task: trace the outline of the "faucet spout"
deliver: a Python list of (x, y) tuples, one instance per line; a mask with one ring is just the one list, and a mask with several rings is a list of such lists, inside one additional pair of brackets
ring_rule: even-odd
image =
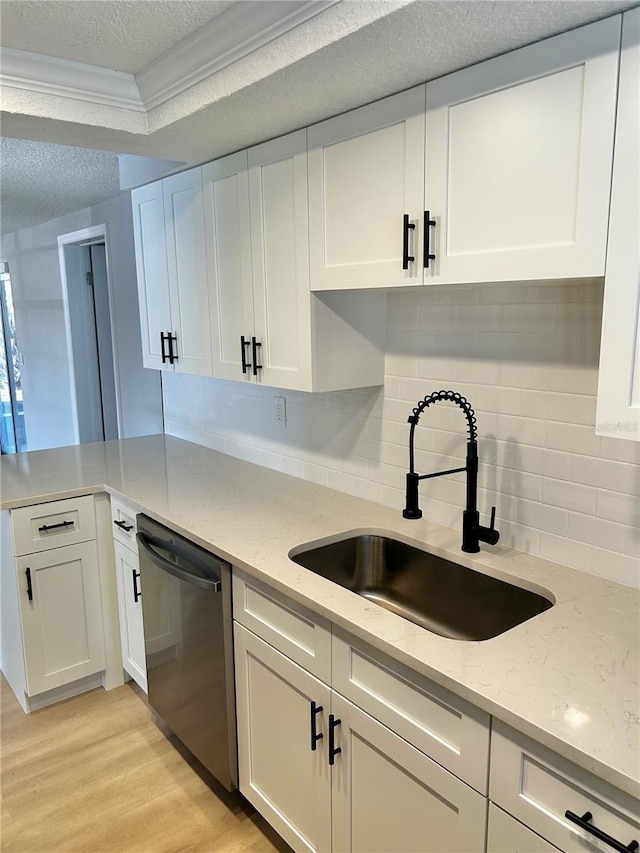
[[(456, 392), (442, 390), (427, 396), (416, 405), (408, 419), (411, 424), (409, 442), (409, 471), (406, 476), (406, 502), (403, 517), (409, 519), (418, 519), (422, 517), (422, 512), (419, 507), (418, 485), (420, 480), (443, 476), (464, 471), (467, 477), (466, 488), (466, 507), (463, 513), (462, 550), (471, 553), (478, 553), (480, 541), (494, 545), (499, 539), (499, 533), (495, 529), (495, 507), (492, 508), (491, 522), (490, 527), (480, 526), (477, 508), (477, 478), (478, 470), (477, 433), (475, 412), (465, 397)], [(460, 407), (467, 419), (469, 433), (465, 466), (460, 468), (420, 475), (415, 470), (414, 440), (415, 428), (423, 411), (431, 405), (441, 401), (451, 401)]]

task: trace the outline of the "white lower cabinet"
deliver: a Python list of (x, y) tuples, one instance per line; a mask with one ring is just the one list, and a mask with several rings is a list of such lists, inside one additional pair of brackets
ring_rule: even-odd
[(591, 851), (636, 850), (640, 841), (640, 804), (634, 797), (614, 788), (604, 781), (498, 721), (494, 719), (491, 749), (490, 800), (551, 844), (549, 848), (541, 841), (538, 847), (514, 846), (515, 832), (500, 831), (494, 838), (494, 847), (488, 847), (491, 852), (559, 849), (565, 853), (587, 853)]
[[(234, 626), (239, 767), (239, 786), (242, 793), (296, 851), (325, 851), (331, 848), (331, 770), (328, 764), (325, 746), (331, 692), (326, 685), (236, 622)], [(313, 717), (317, 732), (323, 736), (311, 750), (312, 710), (314, 706), (319, 711)]]
[[(273, 646), (292, 652), (330, 679), (331, 647), (326, 623), (302, 607), (273, 593), (267, 596), (263, 587), (235, 572), (234, 577), (234, 624), (240, 791), (296, 851), (328, 851), (360, 853), (479, 853), (485, 849), (487, 799), (400, 735)], [(429, 727), (429, 711), (420, 725), (421, 730)], [(434, 703), (424, 696), (424, 703), (429, 709)], [(480, 737), (488, 741), (488, 732), (479, 731)]]
[(334, 760), (332, 783), (332, 850), (358, 853), (477, 853), (484, 850), (486, 826), (486, 799), (427, 756), (333, 690), (331, 700), (335, 749), (341, 750)]
[(101, 582), (93, 496), (83, 496), (3, 512), (1, 541), (2, 669), (23, 709), (29, 711), (94, 685), (93, 678), (105, 670), (105, 640), (103, 626)]
[(97, 550), (95, 540), (23, 556), (16, 560), (26, 669), (26, 692), (30, 697), (104, 670), (104, 646)]
[(138, 684), (146, 693), (147, 687), (144, 632), (140, 583), (139, 558), (137, 553), (124, 546), (116, 540), (114, 544), (114, 549), (119, 611), (122, 658), (123, 668)]
[(558, 848), (547, 842), (531, 830), (492, 803), (489, 803), (487, 853), (557, 853)]
[(147, 693), (145, 645), (139, 558), (136, 539), (136, 510), (116, 498), (111, 498), (111, 510), (119, 620), (123, 670)]

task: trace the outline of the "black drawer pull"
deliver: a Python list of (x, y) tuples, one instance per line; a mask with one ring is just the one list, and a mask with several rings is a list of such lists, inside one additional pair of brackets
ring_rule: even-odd
[(262, 364), (258, 363), (259, 359), (258, 350), (262, 347), (262, 343), (258, 341), (255, 336), (252, 336), (251, 340), (253, 360), (253, 375), (257, 376), (259, 370), (261, 370), (263, 366)]
[(114, 520), (114, 524), (126, 532), (128, 532), (132, 530), (134, 526), (130, 524), (128, 525), (125, 520)]
[(319, 705), (316, 705), (315, 701), (311, 701), (310, 715), (311, 725), (311, 751), (317, 751), (317, 742), (324, 737), (323, 733), (318, 733), (316, 729), (316, 716), (323, 711), (323, 706)]
[(137, 603), (142, 596), (142, 592), (138, 590), (137, 584), (137, 580), (140, 576), (140, 572), (132, 568), (132, 577), (134, 597), (134, 603)]
[(593, 818), (592, 812), (587, 811), (581, 817), (568, 809), (565, 813), (565, 817), (572, 822), (591, 835), (607, 844), (620, 853), (634, 853), (638, 850), (639, 844), (637, 840), (632, 840), (626, 847), (624, 844), (590, 823)]
[(410, 262), (415, 262), (415, 257), (409, 254), (409, 231), (415, 229), (415, 223), (410, 223), (408, 214), (403, 214), (403, 264), (402, 266), (403, 270), (407, 270)]
[(66, 520), (57, 524), (49, 525), (43, 525), (39, 528), (39, 532), (47, 532), (51, 530), (69, 527), (74, 525), (76, 521), (70, 521)]
[(246, 348), (251, 345), (250, 341), (246, 340), (244, 334), (241, 337), (241, 349), (242, 371), (243, 374), (247, 374), (249, 370), (252, 366), (250, 362), (247, 361), (246, 352)]
[(329, 717), (329, 765), (333, 766), (335, 762), (335, 756), (342, 752), (341, 748), (335, 748), (335, 728), (341, 724), (341, 719), (334, 719), (334, 715), (330, 714)]
[(161, 358), (163, 365), (169, 361), (169, 357), (165, 349), (165, 343), (168, 343), (169, 335), (168, 333), (160, 332), (161, 346)]
[(27, 596), (29, 601), (33, 601), (33, 592), (32, 587), (31, 572), (30, 567), (27, 567), (25, 571), (26, 578), (27, 582)]
[[(171, 365), (178, 361), (177, 344), (177, 335), (170, 332), (167, 335), (167, 340), (169, 351), (168, 356), (168, 360)], [(175, 344), (175, 353), (174, 350), (174, 342)]]
[(436, 220), (431, 218), (430, 211), (426, 210), (424, 214), (423, 241), (423, 258), (424, 268), (429, 268), (430, 261), (435, 260), (436, 255), (430, 252), (430, 228), (436, 226)]

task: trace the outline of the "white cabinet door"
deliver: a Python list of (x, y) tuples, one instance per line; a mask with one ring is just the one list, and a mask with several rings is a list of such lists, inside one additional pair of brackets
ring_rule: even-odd
[(311, 389), (311, 316), (309, 284), (309, 237), (308, 224), (306, 131), (302, 130), (253, 148), (248, 151), (255, 338), (260, 345), (252, 355), (252, 362), (258, 360), (257, 380), (265, 384), (290, 389)]
[(557, 853), (558, 848), (550, 844), (535, 833), (503, 811), (491, 802), (489, 807), (487, 853)]
[(486, 815), (486, 799), (384, 726), (339, 695), (332, 692), (332, 713), (340, 722), (337, 728), (336, 745), (341, 751), (335, 758), (333, 782), (333, 850), (357, 853), (476, 853), (485, 849)]
[(124, 669), (138, 684), (147, 693), (147, 686), (144, 632), (138, 554), (126, 547), (120, 541), (114, 541), (114, 547), (122, 655), (122, 664)]
[(178, 372), (211, 376), (211, 344), (202, 187), (202, 171), (197, 168), (163, 179), (163, 189), (168, 273), (172, 324), (169, 330), (177, 337), (172, 347), (178, 359), (173, 368)]
[(606, 269), (596, 424), (596, 433), (613, 437), (640, 440), (640, 239), (640, 158), (638, 151), (640, 136), (640, 7), (623, 14), (623, 26), (619, 92), (608, 251)]
[(249, 197), (246, 150), (202, 166), (208, 272), (210, 280), (210, 297), (213, 373), (215, 377), (239, 380), (243, 378), (250, 379), (251, 373), (243, 369), (242, 337), (249, 343), (244, 349), (245, 366), (251, 361), (250, 344), (253, 332), (253, 290), (249, 228)]
[[(363, 288), (422, 284), (422, 263), (421, 256), (423, 199), (425, 86), (415, 88), (308, 128), (309, 155), (310, 279), (312, 290)], [(403, 270), (404, 215), (415, 228), (408, 230), (407, 255), (414, 257)]]
[(425, 274), (425, 283), (470, 282), (600, 276), (604, 274), (616, 98), (620, 20), (618, 16), (536, 43), (427, 84), (426, 161), (425, 205), (436, 219), (432, 245), (436, 260)]
[(131, 191), (131, 195), (141, 331), (144, 368), (165, 369), (169, 366), (163, 363), (161, 334), (166, 335), (172, 328), (169, 279), (167, 263), (163, 191), (162, 180)]
[(103, 670), (105, 665), (102, 613), (97, 549), (95, 541), (90, 541), (16, 558), (26, 669), (27, 695), (33, 696)]
[[(330, 691), (328, 687), (235, 621), (234, 626), (236, 687), (239, 763), (239, 789), (295, 851), (329, 851), (331, 842), (331, 776), (326, 753), (326, 722), (328, 718)], [(312, 701), (321, 709), (315, 716), (316, 732), (324, 735), (317, 743), (317, 750), (311, 751)]]

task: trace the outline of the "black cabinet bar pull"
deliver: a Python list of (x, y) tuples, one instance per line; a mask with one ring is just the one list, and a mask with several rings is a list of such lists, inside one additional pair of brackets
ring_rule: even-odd
[(32, 587), (31, 572), (30, 567), (27, 567), (25, 571), (26, 578), (27, 582), (27, 596), (29, 601), (33, 601), (33, 592)]
[(133, 529), (133, 525), (128, 525), (125, 520), (114, 520), (114, 525), (115, 525), (119, 527), (123, 530), (127, 532), (131, 531)]
[(241, 349), (242, 371), (243, 374), (247, 374), (252, 365), (247, 361), (245, 349), (250, 346), (250, 343), (242, 334), (241, 339)]
[(430, 252), (430, 228), (436, 226), (436, 220), (431, 218), (429, 210), (425, 210), (424, 215), (423, 242), (423, 247), (424, 267), (429, 268), (430, 261), (435, 260), (436, 255)]
[(255, 336), (252, 336), (251, 341), (252, 346), (253, 362), (253, 375), (257, 377), (258, 370), (262, 369), (262, 364), (258, 363), (259, 358), (258, 354), (258, 350), (262, 345), (262, 343), (258, 341)]
[(607, 844), (620, 853), (635, 853), (639, 847), (639, 842), (633, 839), (626, 847), (624, 844), (589, 822), (593, 819), (592, 813), (587, 811), (581, 817), (568, 809), (565, 813), (565, 817), (585, 831), (601, 841)]
[(168, 340), (169, 335), (162, 332), (160, 333), (161, 343), (161, 359), (163, 364), (167, 363), (169, 359), (165, 348), (165, 344)]
[(335, 756), (342, 752), (341, 747), (335, 748), (335, 728), (341, 724), (341, 719), (334, 719), (334, 715), (330, 714), (329, 717), (329, 750), (328, 754), (329, 760), (329, 765), (333, 766), (335, 762)]
[(133, 591), (134, 595), (134, 604), (142, 597), (142, 593), (138, 589), (137, 584), (137, 580), (140, 576), (140, 572), (133, 569), (132, 570)]
[(324, 736), (322, 732), (318, 733), (316, 729), (316, 716), (323, 711), (323, 706), (319, 705), (316, 705), (315, 701), (311, 701), (310, 715), (311, 727), (311, 751), (317, 751), (317, 741), (321, 740)]
[(408, 214), (404, 214), (403, 219), (403, 270), (407, 270), (409, 266), (409, 263), (415, 261), (415, 257), (409, 254), (409, 231), (415, 229), (415, 223), (410, 223)]
[[(167, 335), (167, 340), (169, 347), (168, 361), (171, 365), (178, 361), (177, 346), (177, 335), (169, 332)], [(176, 346), (174, 350), (174, 342)]]
[(66, 520), (65, 521), (51, 525), (43, 525), (37, 529), (41, 532), (46, 532), (51, 530), (69, 527), (74, 525), (76, 523), (72, 520), (70, 521)]

